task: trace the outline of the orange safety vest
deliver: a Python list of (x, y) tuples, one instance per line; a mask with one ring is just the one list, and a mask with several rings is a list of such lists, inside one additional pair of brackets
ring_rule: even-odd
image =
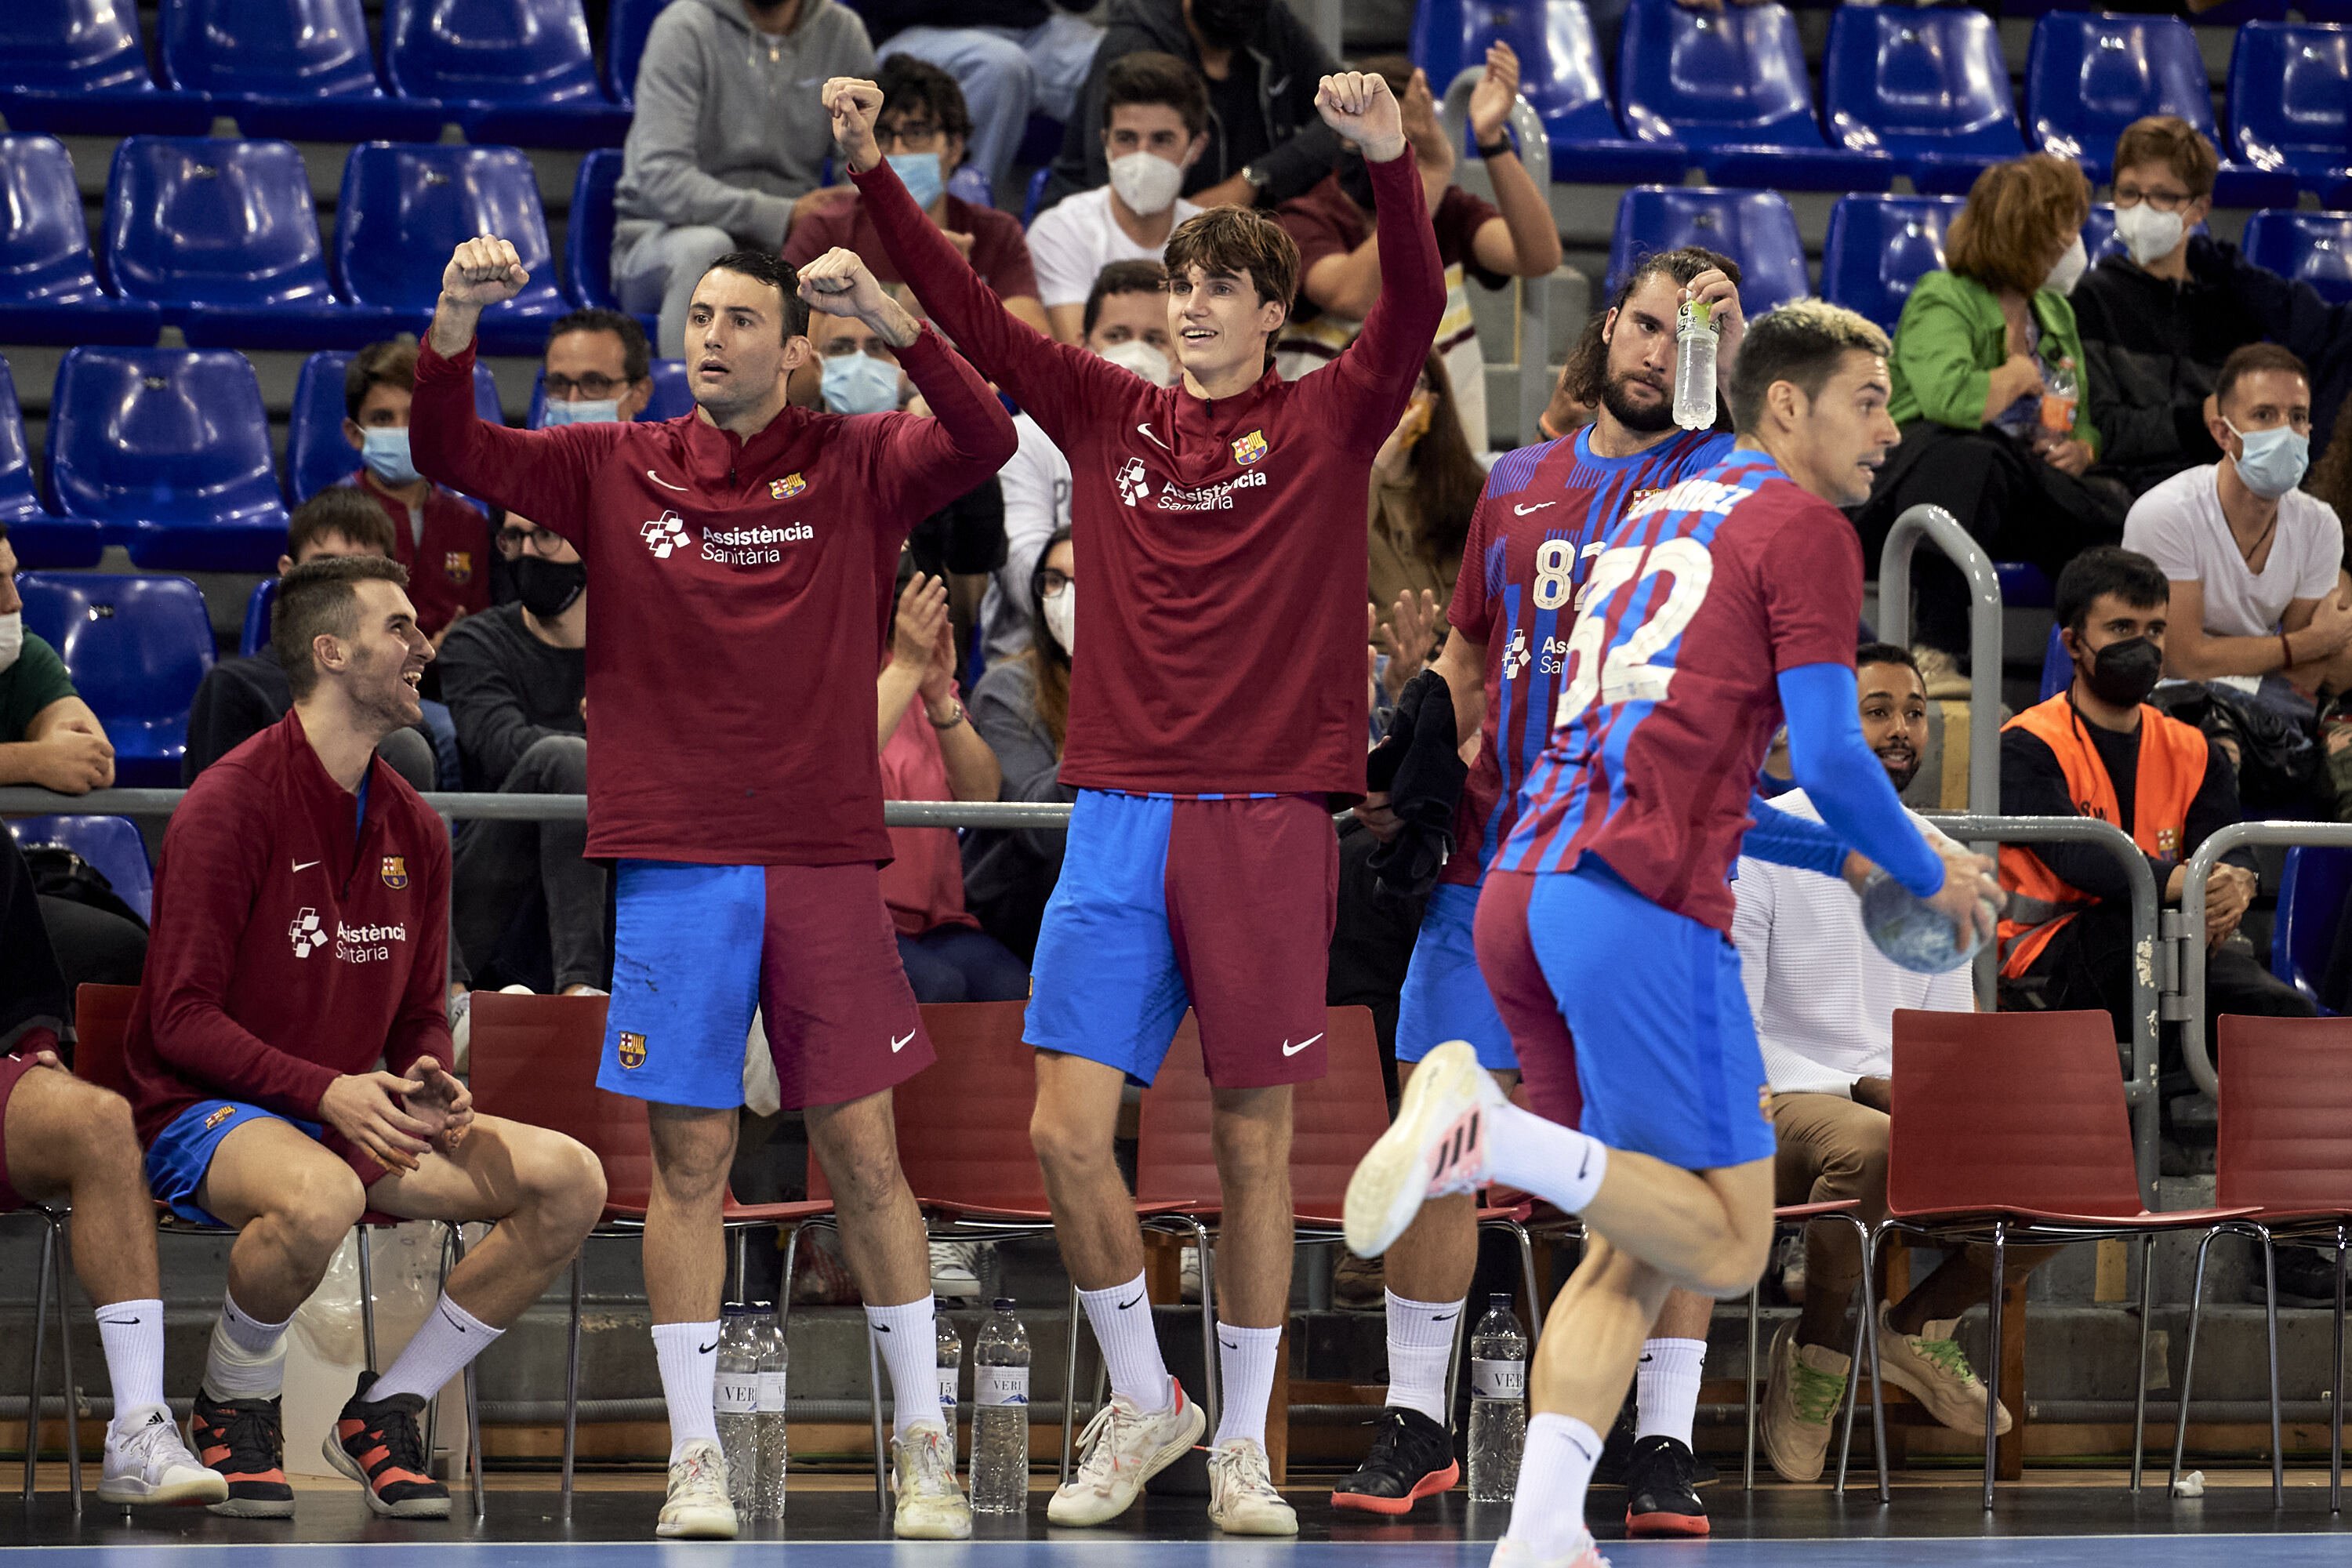
[[(2200, 731), (2143, 704), (2132, 836), (2141, 850), (2168, 867), (2180, 858), (2187, 813), (2205, 777), (2209, 744)], [(2074, 889), (2055, 875), (2028, 846), (2008, 845), (2000, 850), (2000, 882), (2009, 898), (1999, 931), (2004, 977), (2016, 978), (2025, 972), (2064, 922), (2099, 900)], [(2110, 778), (2066, 691), (2015, 716), (2003, 729), (2021, 729), (2046, 742), (2060, 763), (2078, 814), (2119, 826), (2120, 807)]]

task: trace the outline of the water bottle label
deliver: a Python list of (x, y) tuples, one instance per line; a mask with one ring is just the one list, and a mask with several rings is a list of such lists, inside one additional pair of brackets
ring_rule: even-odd
[(945, 1366), (937, 1369), (940, 1397), (944, 1410), (952, 1414), (958, 1404), (960, 1367)]
[(761, 1413), (779, 1413), (785, 1410), (787, 1373), (779, 1370), (757, 1373), (757, 1407)]
[(1029, 1367), (983, 1365), (976, 1368), (975, 1387), (976, 1401), (981, 1406), (1025, 1405), (1029, 1403)]
[(730, 1373), (719, 1374), (715, 1384), (715, 1410), (720, 1415), (754, 1415), (758, 1410), (759, 1374), (755, 1373)]
[(1473, 1393), (1475, 1397), (1511, 1400), (1521, 1400), (1526, 1394), (1526, 1369), (1524, 1361), (1476, 1359), (1473, 1364)]

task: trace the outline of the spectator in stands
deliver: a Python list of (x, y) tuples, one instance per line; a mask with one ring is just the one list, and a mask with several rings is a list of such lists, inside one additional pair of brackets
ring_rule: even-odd
[(2219, 153), (2202, 133), (2179, 118), (2155, 115), (2132, 123), (2117, 141), (2113, 187), (2117, 235), (2128, 255), (2102, 257), (2070, 297), (2084, 349), (2088, 412), (2102, 438), (2101, 467), (2138, 494), (2190, 466), (2213, 464), (2221, 455), (2209, 426), (2205, 404), (2225, 360), (2237, 349), (2268, 338), (2307, 358), (2326, 354), (2339, 338), (2352, 344), (2352, 310), (2332, 308), (2305, 282), (2289, 279), (2251, 263), (2235, 247), (2196, 232), (2210, 212)]
[[(873, 79), (885, 95), (875, 132), (881, 148), (918, 203), (966, 255), (975, 271), (1003, 299), (1008, 313), (1042, 332), (1048, 329), (1028, 247), (1017, 217), (950, 195), (946, 180), (964, 157), (971, 123), (961, 88), (943, 70), (908, 54), (886, 57)], [(902, 283), (874, 228), (853, 193), (849, 199), (799, 224), (783, 246), (783, 259), (798, 268), (838, 246), (857, 252), (884, 284)]]
[(543, 362), (543, 426), (635, 419), (653, 400), (652, 347), (636, 318), (620, 310), (588, 307), (562, 317), (550, 330)]
[(2330, 755), (2324, 767), (2313, 694), (2352, 689), (2352, 597), (2343, 585), (2343, 526), (2328, 505), (2299, 489), (2309, 457), (2310, 382), (2302, 362), (2278, 344), (2255, 343), (2233, 352), (2218, 373), (2211, 438), (2223, 453), (2220, 461), (2184, 470), (2151, 489), (2136, 502), (2126, 523), (2125, 546), (2153, 560), (2170, 582), (2169, 626), (2165, 650), (2166, 682), (2150, 700), (2158, 709), (2200, 729), (2233, 766), (2247, 806), (2262, 815), (2307, 815), (2313, 808), (2352, 821), (2352, 721), (2329, 725)]
[[(1853, 896), (1832, 879), (1742, 856), (1733, 883), (1737, 904), (1732, 931), (1771, 1089), (1768, 1110), (1778, 1141), (1776, 1202), (1790, 1205), (1858, 1200), (1861, 1217), (1874, 1226), (1885, 1217), (1894, 1010), (1972, 1011), (1974, 999), (1969, 971), (1927, 975), (1897, 968), (1867, 941)], [(1773, 1343), (1760, 1423), (1764, 1450), (1783, 1479), (1806, 1483), (1819, 1479), (1849, 1372), (1847, 1311), (1864, 1261), (1851, 1228), (1833, 1222), (1806, 1228), (1803, 1312)], [(1982, 1438), (1987, 1394), (1957, 1341), (1958, 1320), (1990, 1296), (1990, 1248), (1956, 1248), (1927, 1279), (1879, 1304), (1875, 1332), (1885, 1377), (1911, 1394), (1946, 1427)], [(1856, 654), (1862, 728), (1899, 795), (1917, 773), (1927, 735), (1927, 697), (1912, 655), (1901, 647), (1873, 643)], [(2055, 1250), (2011, 1247), (2007, 1267), (2013, 1281)], [(1819, 817), (1801, 789), (1776, 795), (1774, 805), (1811, 820)], [(2002, 1408), (1995, 1423), (2006, 1434), (2012, 1417)]]
[[(457, 725), (467, 790), (511, 794), (586, 795), (586, 570), (577, 551), (558, 534), (509, 512), (499, 530), (499, 548), (512, 552), (520, 601), (470, 618), (445, 642), (443, 688)], [(481, 820), (470, 825), (455, 851), (453, 938), (478, 984), (521, 983), (567, 994), (606, 989), (611, 962), (606, 923), (607, 871), (603, 862), (585, 859), (585, 819), (527, 821)]]
[(1037, 214), (1027, 233), (1042, 300), (1057, 342), (1080, 342), (1085, 304), (1103, 268), (1118, 261), (1160, 262), (1170, 233), (1201, 209), (1179, 195), (1184, 177), (1208, 145), (1208, 99), (1204, 85), (1191, 66), (1171, 55), (1148, 50), (1114, 61), (1106, 73), (1100, 132), (1108, 163), (1108, 184), (1074, 194)]
[(623, 174), (616, 189), (611, 275), (623, 310), (660, 315), (656, 339), (665, 356), (684, 358), (686, 319), (694, 287), (716, 258), (738, 249), (781, 250), (802, 218), (852, 197), (847, 188), (817, 188), (833, 145), (828, 115), (794, 85), (872, 73), (874, 55), (865, 24), (842, 0), (677, 0), (656, 18), (639, 66)]
[[(289, 676), (268, 648), (259, 654), (219, 658), (199, 684), (192, 704), (182, 771), (184, 787), (236, 748), (282, 720), (293, 703)], [(334, 486), (320, 491), (294, 510), (289, 521), (288, 551), (278, 564), (280, 578), (294, 565), (312, 560), (352, 555), (393, 556), (395, 547), (394, 525), (381, 506), (355, 486)], [(431, 742), (422, 731), (404, 728), (386, 736), (379, 753), (416, 789), (425, 793), (436, 787), (437, 768)]]
[[(2348, 425), (2326, 444), (2303, 489), (2333, 509), (2340, 520), (2352, 514), (2352, 425)], [(2317, 437), (2317, 421), (2315, 414), (2315, 447), (2321, 445)]]
[(859, 0), (859, 10), (886, 53), (909, 55), (940, 68), (961, 84), (974, 124), (971, 135), (971, 155), (998, 199), (1007, 195), (1005, 182), (1033, 112), (1066, 124), (1103, 36), (1102, 28), (1073, 13), (1093, 8), (1084, 0), (1064, 6), (1043, 0)]
[(1172, 55), (1193, 68), (1207, 82), (1209, 146), (1187, 174), (1181, 191), (1199, 205), (1273, 205), (1307, 191), (1336, 165), (1341, 144), (1323, 125), (1313, 103), (1321, 78), (1341, 68), (1283, 0), (1112, 0), (1106, 28), (1044, 195), (1049, 205), (1108, 182), (1108, 155), (1100, 136), (1108, 71), (1115, 62), (1145, 50)]
[[(1451, 380), (1454, 402), (1473, 452), (1487, 449), (1484, 361), (1471, 316), (1465, 277), (1492, 290), (1514, 277), (1546, 277), (1561, 263), (1559, 235), (1548, 201), (1519, 162), (1507, 125), (1518, 84), (1518, 61), (1507, 44), (1493, 44), (1468, 110), (1471, 128), (1494, 185), (1497, 206), (1452, 184), (1456, 159), (1425, 76), (1402, 56), (1367, 60), (1363, 67), (1385, 77), (1400, 104), (1434, 226), (1448, 289), (1447, 309), (1435, 343)], [(1369, 174), (1360, 156), (1343, 155), (1334, 172), (1307, 193), (1280, 205), (1276, 217), (1300, 248), (1300, 298), (1277, 345), (1277, 363), (1286, 378), (1297, 378), (1329, 362), (1353, 337), (1381, 287)]]
[[(992, 660), (972, 694), (971, 722), (998, 761), (1001, 774), (1000, 799), (1074, 804), (1077, 791), (1059, 782), (1058, 772), (1066, 736), (1075, 614), (1075, 553), (1066, 521), (1053, 533), (1032, 574), (1027, 601), (1033, 624), (1030, 645), (1016, 653)], [(966, 902), (986, 930), (1026, 963), (1033, 958), (1045, 907), (1058, 879), (1066, 836), (1059, 830), (992, 829), (968, 832), (963, 844)]]
[[(2092, 547), (2065, 567), (2056, 585), (2056, 615), (2074, 673), (2068, 689), (2012, 719), (2002, 730), (2000, 809), (2005, 816), (2092, 816), (2122, 828), (2146, 854), (2166, 903), (2179, 899), (2187, 860), (2213, 832), (2241, 818), (2236, 784), (2228, 759), (2200, 731), (2147, 704), (2164, 665), (2171, 590), (2163, 569), (2143, 554), (2115, 547)], [(2131, 1033), (2133, 956), (2127, 880), (2113, 855), (2095, 844), (2002, 847), (2001, 882), (2010, 896), (2000, 935), (2005, 1006), (2106, 1009), (2123, 1039)], [(2250, 850), (2226, 855), (2209, 883), (2205, 931), (2209, 1050), (2215, 1019), (2224, 1013), (2308, 1017), (2315, 1009), (2295, 989), (2274, 977), (2236, 935), (2257, 884)], [(2186, 1089), (2184, 1073), (2167, 1075), (2167, 1092)], [(2177, 1046), (2168, 1040), (2168, 1062), (2178, 1068)]]
[(1389, 706), (1434, 650), (1442, 607), (1451, 602), (1471, 521), (1485, 485), (1486, 471), (1469, 447), (1444, 363), (1433, 350), (1397, 426), (1375, 457), (1368, 510), (1369, 602), (1381, 616), (1375, 638), (1390, 654), (1383, 674)]
[(394, 525), (394, 558), (407, 569), (420, 625), (436, 647), (460, 616), (489, 607), (489, 525), (482, 511), (420, 475), (410, 458), (408, 427), (417, 350), (413, 338), (371, 343), (353, 356), (345, 374), (346, 439), (362, 458), (352, 482), (379, 505)]
[[(2067, 295), (2085, 266), (2081, 230), (2088, 212), (2089, 186), (2074, 163), (2039, 153), (1991, 167), (1979, 176), (1948, 237), (1948, 269), (1922, 276), (1905, 305), (1891, 350), (1892, 412), (1903, 434), (1858, 518), (1870, 560), (1898, 514), (1919, 501), (1946, 507), (1995, 560), (2030, 562), (2053, 576), (2082, 549), (2119, 538), (2127, 498), (2110, 481), (2084, 481), (2101, 442), (2081, 390), (2088, 374)], [(1917, 566), (1918, 609), (1914, 642), (1955, 657), (1967, 650), (1967, 601), (1962, 578), (1938, 553), (1924, 552)]]

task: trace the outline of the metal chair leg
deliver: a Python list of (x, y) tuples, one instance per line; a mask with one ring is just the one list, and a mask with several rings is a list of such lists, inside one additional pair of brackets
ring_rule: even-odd
[[(475, 1512), (478, 1523), (486, 1519), (487, 1510), (478, 1387), (477, 1359), (467, 1363), (463, 1372), (462, 1390), (466, 1409), (468, 1442), (468, 1458)], [(467, 1250), (461, 1223), (448, 1226), (450, 1269), (462, 1263)]]
[[(1075, 1430), (1074, 1417), (1076, 1394), (1076, 1374), (1081, 1310), (1078, 1289), (1073, 1278), (1069, 1288), (1063, 1405), (1064, 1417), (1060, 1453), (1059, 1479), (1064, 1485), (1069, 1480)], [(1204, 1272), (1204, 1296), (1206, 1277)]]
[(1760, 1281), (1748, 1294), (1746, 1319), (1747, 1347), (1745, 1385), (1743, 1476), (1743, 1490), (1752, 1491), (1754, 1487), (1758, 1415), (1758, 1390), (1757, 1362), (1759, 1340)]
[[(2202, 1300), (2210, 1251), (2221, 1230), (2209, 1230), (2199, 1245), (2192, 1284), (2192, 1299), (2182, 1377), (2175, 1405), (2175, 1439), (2167, 1489), (2168, 1496), (2175, 1494), (2182, 1468), (2201, 1319)], [(2137, 1491), (2137, 1469), (2135, 1466), (2135, 1488)]]
[(1221, 1420), (1222, 1394), (1215, 1326), (1213, 1248), (1206, 1228), (1197, 1218), (1186, 1216), (1195, 1237), (1195, 1245), (1201, 1261), (1202, 1337), (1204, 1360), (1202, 1393), (1210, 1433), (1214, 1434)]
[(50, 1274), (58, 1323), (58, 1347), (64, 1389), (64, 1440), (68, 1465), (71, 1511), (77, 1519), (83, 1513), (83, 1487), (77, 1394), (70, 1340), (70, 1321), (67, 1307), (66, 1282), (70, 1265), (61, 1228), (57, 1234), (59, 1251), (58, 1266)]
[[(1867, 1266), (1871, 1252), (1869, 1227), (1856, 1216), (1842, 1216), (1856, 1229), (1858, 1245), (1865, 1264), (1858, 1282), (1856, 1337), (1849, 1359), (1846, 1403), (1841, 1439), (1835, 1494), (1843, 1497), (1849, 1471), (1852, 1438), (1863, 1372), (1865, 1340), (1870, 1343), (1874, 1362), (1876, 1311), (1871, 1271)], [(1878, 1457), (1880, 1501), (1887, 1501), (1884, 1449)], [(1874, 1413), (1881, 1408), (1874, 1368), (1873, 1383)]]
[(870, 1328), (868, 1333), (869, 1405), (876, 1464), (875, 1483), (877, 1509), (885, 1519), (889, 1518), (891, 1513), (887, 1477), (887, 1473), (881, 1409), (881, 1391), (882, 1376), (877, 1347)]
[(379, 1370), (369, 1227), (363, 1224), (356, 1227), (356, 1244), (362, 1300), (365, 1370), (372, 1374)]
[[(1871, 1331), (1862, 1338), (1866, 1348), (1873, 1394), (1873, 1432), (1876, 1456), (1877, 1498), (1882, 1507), (1891, 1504), (1888, 1450), (1885, 1423), (1879, 1342), (1875, 1331), (1876, 1315), (1874, 1304), (1871, 1308)], [(1855, 1221), (1866, 1237), (1864, 1284), (1865, 1305), (1873, 1302), (1876, 1247), (1883, 1229), (1873, 1228)]]
[(1996, 1220), (1993, 1229), (1991, 1291), (1989, 1312), (1990, 1374), (1986, 1380), (1987, 1389), (1982, 1509), (1989, 1513), (1993, 1508), (1997, 1470), (1997, 1412), (2000, 1407), (2003, 1304), (2005, 1289), (2006, 1222)]
[(2331, 1440), (2330, 1479), (2330, 1514), (2340, 1514), (2342, 1506), (2344, 1427), (2343, 1406), (2344, 1391), (2347, 1250), (2352, 1252), (2352, 1229), (2340, 1223), (2336, 1230), (2336, 1298), (2333, 1328), (2332, 1373), (2330, 1403)]
[(1515, 1220), (1507, 1223), (1517, 1246), (1529, 1305), (1528, 1348), (1531, 1360), (1539, 1340), (1549, 1305), (1540, 1298), (1532, 1239), (1524, 1225)]
[(2144, 1458), (2144, 1447), (2147, 1389), (2147, 1361), (2151, 1341), (2155, 1236), (2143, 1237), (2140, 1259), (2141, 1283), (2139, 1308), (2141, 1329), (2136, 1390), (2133, 1459), (2129, 1489), (2136, 1498), (2140, 1491)]
[(577, 1420), (583, 1315), (584, 1240), (581, 1250), (576, 1252), (570, 1269), (569, 1314), (566, 1366), (565, 1406), (561, 1488), (561, 1519), (566, 1525), (571, 1522), (576, 1464)]
[(2278, 1336), (2278, 1318), (2273, 1242), (2268, 1227), (2257, 1226), (2263, 1248), (2266, 1293), (2265, 1315), (2266, 1319), (2273, 1507), (2284, 1507), (2284, 1462), (2280, 1393)]
[(793, 1290), (798, 1249), (804, 1224), (791, 1226), (786, 1234), (782, 1271), (777, 1311), (780, 1332), (787, 1326)]
[(35, 1500), (40, 1419), (39, 1409), (41, 1399), (40, 1372), (44, 1353), (48, 1310), (50, 1270), (58, 1238), (54, 1218), (43, 1213), (45, 1222), (35, 1295), (36, 1319), (27, 1395), (26, 1435), (22, 1500), (29, 1508)]

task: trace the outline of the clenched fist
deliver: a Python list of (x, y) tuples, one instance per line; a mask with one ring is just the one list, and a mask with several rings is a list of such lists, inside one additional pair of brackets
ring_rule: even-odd
[(514, 299), (528, 283), (530, 276), (512, 244), (497, 237), (484, 236), (462, 242), (456, 248), (445, 270), (441, 291), (446, 300), (477, 309)]
[(880, 162), (880, 152), (874, 130), (885, 98), (880, 89), (872, 80), (845, 77), (829, 79), (821, 90), (822, 100), (831, 115), (835, 137), (849, 166), (857, 173), (867, 173)]
[(1405, 145), (1400, 108), (1384, 78), (1373, 73), (1343, 71), (1322, 77), (1315, 103), (1322, 118), (1339, 135), (1359, 148), (1370, 162), (1386, 162), (1404, 153)]

